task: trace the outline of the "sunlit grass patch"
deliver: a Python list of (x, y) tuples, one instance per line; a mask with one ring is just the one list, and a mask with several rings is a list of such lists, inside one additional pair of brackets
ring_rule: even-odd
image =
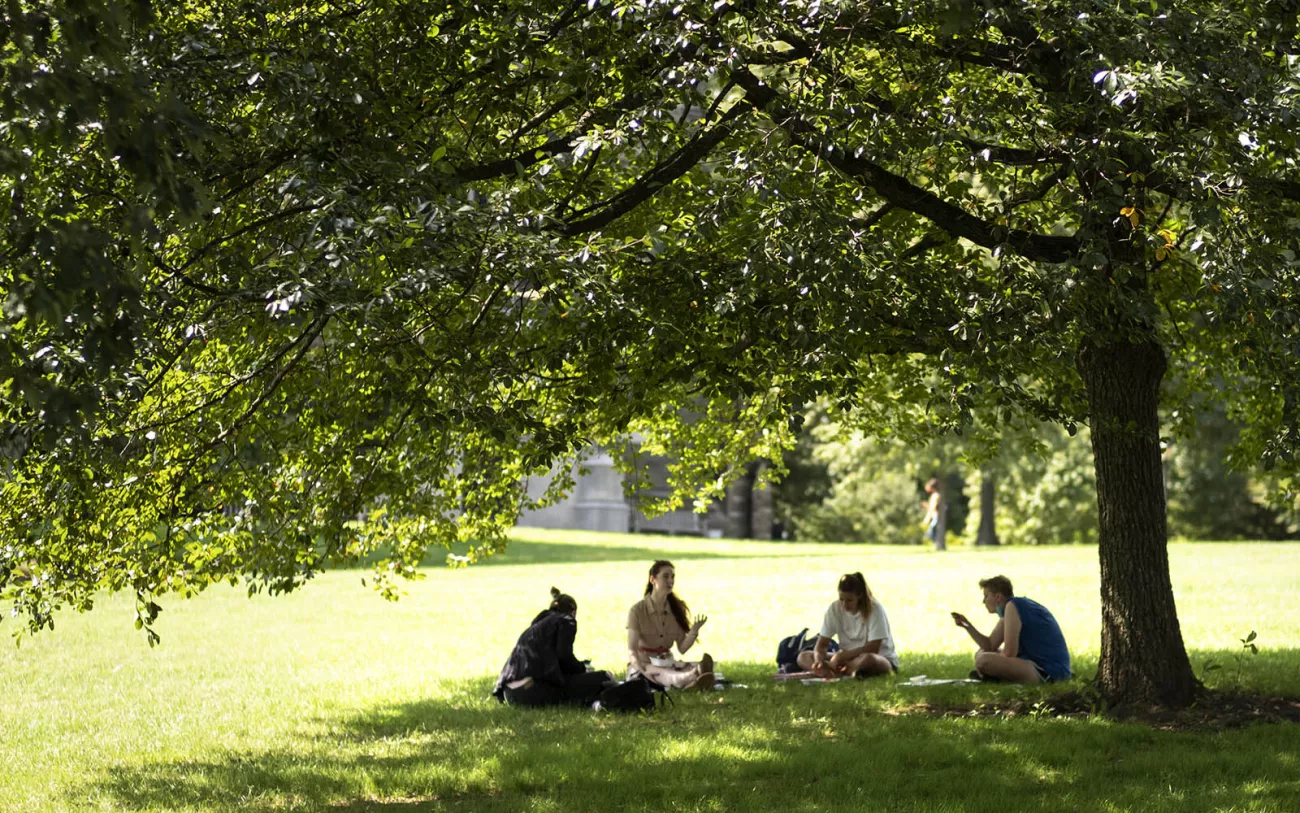
[[(1292, 810), (1300, 792), (1291, 726), (1264, 726), (1219, 734), (1163, 732), (1101, 718), (939, 717), (916, 710), (1049, 698), (1066, 687), (907, 686), (910, 675), (961, 676), (970, 668), (972, 644), (947, 616), (953, 609), (991, 627), (979, 604), (978, 578), (1001, 572), (1058, 615), (1084, 677), (1097, 669), (1099, 619), (1096, 550), (1079, 547), (932, 552), (919, 548), (821, 546), (533, 531), (491, 565), (454, 571), (431, 566), (395, 605), (361, 587), (362, 570), (330, 571), (294, 595), (270, 599), (217, 588), (189, 602), (168, 602), (159, 627), (164, 643), (152, 651), (132, 628), (130, 601), (109, 596), (91, 616), (60, 615), (56, 631), (0, 651), (0, 810), (242, 810), (505, 811), (532, 810), (1058, 811), (1064, 809)], [(709, 619), (700, 640), (732, 682), (749, 687), (678, 696), (677, 704), (652, 717), (613, 716), (568, 709), (524, 711), (500, 707), (487, 693), (517, 634), (558, 585), (579, 599), (578, 653), (602, 668), (621, 669), (626, 609), (641, 594), (651, 557), (677, 561), (679, 592)], [(1195, 667), (1210, 657), (1227, 665), (1209, 674), (1212, 685), (1300, 696), (1300, 544), (1196, 544), (1169, 548), (1182, 628)], [(899, 676), (816, 686), (772, 682), (778, 638), (817, 624), (841, 573), (862, 570), (888, 610), (904, 666)], [(1254, 629), (1262, 652), (1236, 664), (1237, 639)]]

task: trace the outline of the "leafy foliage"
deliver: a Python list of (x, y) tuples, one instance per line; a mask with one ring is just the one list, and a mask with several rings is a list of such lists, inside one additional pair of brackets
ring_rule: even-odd
[(785, 462), (789, 470), (781, 485), (783, 515), (797, 538), (833, 542), (859, 542), (893, 544), (917, 544), (923, 542), (923, 508), (926, 497), (921, 485), (937, 474), (944, 479), (948, 503), (947, 520), (949, 534), (960, 535), (965, 528), (970, 504), (963, 492), (964, 480), (956, 466), (961, 449), (960, 438), (940, 437), (924, 445), (910, 446), (899, 441), (869, 437), (860, 430), (848, 429), (820, 407), (809, 412), (811, 418)]
[(1288, 536), (1284, 512), (1268, 503), (1273, 479), (1245, 461), (1237, 461), (1235, 469), (1231, 466), (1241, 429), (1220, 410), (1210, 410), (1202, 415), (1188, 436), (1171, 444), (1165, 453), (1166, 475), (1169, 497), (1170, 533), (1194, 539), (1276, 539)]
[(1070, 432), (1101, 414), (1076, 362), (1127, 358), (1125, 348), (1156, 348), (1179, 372), (1170, 399), (1210, 389), (1217, 373), (1242, 383), (1226, 395), (1232, 415), (1249, 415), (1242, 453), (1285, 468), (1294, 464), (1300, 403), (1297, 237), (1297, 13), (1289, 2), (1021, 2), (812, 0), (379, 3), (45, 1), (11, 6), (0, 45), (0, 213), (5, 301), (0, 326), (1, 423), (14, 460), (0, 494), (0, 588), (34, 629), (49, 624), (58, 605), (86, 606), (97, 589), (134, 589), (146, 625), (161, 594), (244, 576), (252, 589), (289, 590), (330, 562), (384, 552), (381, 572), (410, 575), (428, 545), (473, 541), (472, 560), (502, 545), (502, 531), (527, 504), (524, 476), (575, 460), (591, 442), (617, 446), (638, 438), (680, 456), (673, 482), (682, 498), (722, 487), (743, 458), (780, 458), (796, 407), (824, 395), (870, 432), (920, 438), (971, 422), (974, 409), (1061, 422)]
[(1033, 452), (1021, 454), (1015, 462), (999, 470), (996, 523), (999, 537), (1003, 542), (1014, 544), (1096, 543), (1099, 535), (1096, 490), (1086, 428), (1072, 438), (1056, 426), (1042, 426), (1039, 434), (1031, 439), (1038, 448)]
[(836, 443), (827, 443), (818, 449), (818, 456), (824, 461), (834, 487), (832, 493), (822, 502), (804, 507), (795, 517), (797, 533), (802, 538), (824, 541), (861, 542), (891, 544), (916, 544), (921, 541), (920, 514), (921, 497), (918, 491), (916, 477), (880, 449), (871, 439), (857, 435)]

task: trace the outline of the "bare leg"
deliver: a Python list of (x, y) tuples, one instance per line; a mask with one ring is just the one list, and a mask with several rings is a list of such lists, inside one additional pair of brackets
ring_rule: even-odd
[(814, 663), (815, 656), (813, 650), (806, 650), (799, 653), (797, 657), (797, 663), (801, 670), (808, 672), (816, 672), (824, 677), (830, 677), (838, 673), (829, 665), (829, 661), (824, 661), (820, 669), (815, 668)]
[(686, 688), (705, 690), (712, 688), (716, 679), (714, 673), (714, 662), (711, 654), (705, 653), (697, 667), (697, 678), (692, 683), (688, 684)]
[(713, 659), (706, 653), (701, 663), (677, 662), (674, 666), (664, 667), (647, 665), (641, 674), (661, 685), (676, 688), (688, 688), (700, 684), (701, 689), (713, 684)]
[(994, 652), (981, 651), (976, 656), (975, 662), (976, 668), (980, 673), (986, 676), (999, 678), (1005, 681), (1017, 683), (1038, 683), (1042, 680), (1035, 665), (1030, 661), (1019, 658), (1010, 657)]
[(888, 674), (893, 671), (892, 663), (887, 659), (877, 653), (864, 653), (851, 661), (848, 666), (847, 673), (862, 677), (871, 677)]

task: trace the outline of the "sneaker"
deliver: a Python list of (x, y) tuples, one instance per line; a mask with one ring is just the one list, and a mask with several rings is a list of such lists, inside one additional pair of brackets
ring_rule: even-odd
[(977, 670), (972, 670), (969, 674), (969, 678), (975, 680), (992, 683), (999, 683), (1003, 682), (1001, 678), (993, 676), (985, 675)]

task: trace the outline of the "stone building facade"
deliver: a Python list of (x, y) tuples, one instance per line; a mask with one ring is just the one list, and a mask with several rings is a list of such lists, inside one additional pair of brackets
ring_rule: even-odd
[[(773, 535), (773, 502), (771, 489), (753, 487), (760, 464), (751, 464), (745, 475), (727, 489), (725, 498), (710, 505), (705, 514), (685, 508), (648, 518), (638, 507), (638, 494), (624, 495), (624, 475), (615, 469), (613, 458), (600, 450), (583, 463), (588, 474), (575, 476), (576, 486), (567, 499), (555, 505), (524, 513), (518, 521), (519, 526), (628, 533), (678, 534), (716, 537), (770, 539)], [(668, 495), (666, 459), (652, 458), (649, 462), (651, 485), (641, 495), (655, 497)], [(528, 487), (530, 496), (537, 497), (544, 493), (551, 478), (530, 478)]]

